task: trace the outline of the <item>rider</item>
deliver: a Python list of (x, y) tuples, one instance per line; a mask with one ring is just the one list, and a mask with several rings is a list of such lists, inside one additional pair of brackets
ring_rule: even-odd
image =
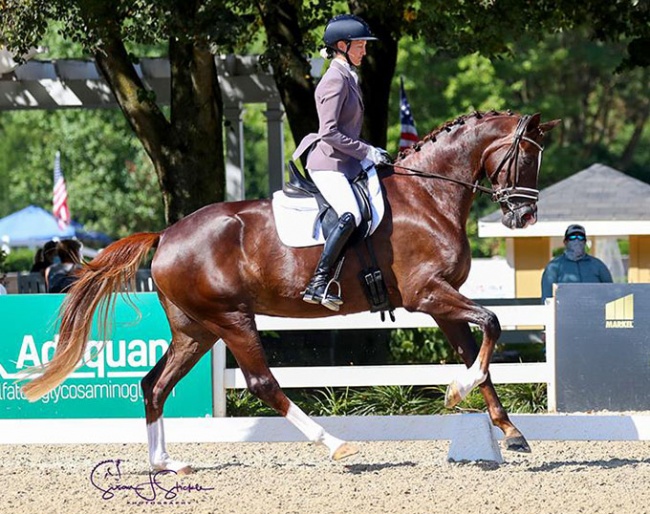
[(330, 270), (337, 261), (347, 241), (361, 221), (361, 214), (349, 181), (355, 178), (362, 170), (361, 160), (368, 159), (370, 165), (390, 162), (390, 158), (385, 150), (370, 145), (359, 139), (363, 120), (363, 105), (355, 67), (359, 66), (366, 53), (366, 40), (376, 40), (366, 22), (357, 16), (346, 14), (336, 16), (327, 23), (324, 38), (326, 56), (333, 61), (315, 89), (315, 98), (319, 121), (318, 133), (309, 134), (301, 142), (294, 154), (294, 160), (309, 150), (306, 163), (307, 170), (323, 196), (339, 217), (337, 225), (327, 237), (322, 254), (314, 274), (303, 294), (303, 300), (309, 303), (321, 304), (331, 310), (337, 311), (343, 302), (339, 295), (328, 289)]

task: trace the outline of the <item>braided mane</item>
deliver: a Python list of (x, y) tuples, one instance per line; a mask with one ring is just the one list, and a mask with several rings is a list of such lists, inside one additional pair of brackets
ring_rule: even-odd
[(510, 116), (514, 114), (512, 110), (502, 111), (491, 110), (491, 111), (484, 112), (476, 111), (462, 115), (453, 120), (444, 123), (425, 136), (421, 141), (414, 143), (409, 147), (404, 150), (399, 152), (397, 159), (401, 159), (413, 153), (420, 151), (422, 145), (429, 141), (436, 142), (438, 136), (442, 131), (450, 132), (456, 128), (465, 124), (466, 120), (471, 118), (480, 119), (486, 116)]

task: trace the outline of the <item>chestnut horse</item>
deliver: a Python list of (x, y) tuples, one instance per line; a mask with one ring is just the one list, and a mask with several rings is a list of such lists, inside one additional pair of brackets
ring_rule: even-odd
[[(294, 424), (309, 440), (324, 444), (334, 460), (356, 453), (354, 446), (331, 435), (287, 398), (269, 369), (255, 324), (255, 314), (308, 318), (334, 315), (330, 310), (303, 302), (301, 296), (322, 251), (319, 247), (287, 248), (278, 240), (270, 199), (221, 203), (204, 207), (158, 233), (137, 233), (111, 244), (81, 271), (80, 278), (69, 291), (61, 310), (60, 338), (54, 356), (41, 375), (23, 386), (27, 399), (34, 401), (62, 382), (82, 361), (95, 311), (100, 310), (100, 326), (105, 330), (115, 293), (128, 289), (140, 264), (155, 247), (151, 269), (160, 300), (170, 324), (172, 339), (169, 349), (142, 380), (151, 467), (189, 473), (188, 465), (171, 459), (166, 450), (163, 427), (163, 406), (170, 392), (219, 338), (223, 340), (238, 362), (250, 391)], [(540, 115), (525, 116), (495, 111), (465, 115), (440, 127), (402, 155), (392, 166), (379, 170), (387, 207), (385, 217), (372, 237), (379, 267), (383, 272), (392, 306), (432, 315), (468, 368), (447, 387), (446, 406), (453, 407), (479, 384), (493, 424), (503, 430), (507, 449), (531, 451), (525, 438), (512, 423), (501, 404), (487, 371), (501, 329), (496, 315), (457, 292), (468, 276), (471, 258), (465, 227), (476, 191), (488, 191), (502, 208), (504, 225), (520, 229), (536, 222), (537, 183), (544, 134), (560, 121), (540, 123)], [(359, 264), (348, 258), (341, 276), (346, 301), (338, 314), (347, 314), (368, 310), (367, 299), (357, 279)], [(484, 334), (479, 351), (468, 324), (477, 324)], [(478, 184), (487, 176), (490, 188)]]

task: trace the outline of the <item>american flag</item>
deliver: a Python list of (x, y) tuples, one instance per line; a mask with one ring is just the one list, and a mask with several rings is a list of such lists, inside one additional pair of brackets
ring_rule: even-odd
[(55, 218), (57, 218), (60, 228), (63, 229), (70, 224), (70, 213), (68, 205), (68, 199), (65, 181), (60, 164), (60, 152), (57, 151), (55, 156), (54, 175), (53, 202), (53, 214)]
[(403, 78), (400, 78), (400, 111), (401, 133), (399, 145), (399, 150), (402, 151), (418, 141), (418, 137), (417, 132), (409, 103), (408, 102), (404, 88)]

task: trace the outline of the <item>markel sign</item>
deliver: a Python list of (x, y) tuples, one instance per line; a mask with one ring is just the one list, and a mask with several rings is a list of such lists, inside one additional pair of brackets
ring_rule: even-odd
[[(139, 293), (131, 296), (141, 313), (141, 319), (131, 305), (118, 295), (112, 333), (107, 341), (100, 340), (95, 322), (83, 359), (78, 368), (60, 385), (36, 402), (29, 403), (22, 394), (20, 387), (29, 369), (47, 363), (53, 356), (59, 337), (56, 316), (65, 295), (0, 295), (0, 320), (2, 337), (0, 347), (0, 418), (51, 418), (143, 417), (144, 411), (140, 381), (163, 355), (170, 345), (170, 331), (166, 318), (155, 293)], [(210, 358), (205, 356), (171, 393), (165, 407), (165, 415), (186, 417), (211, 415), (212, 403)]]

